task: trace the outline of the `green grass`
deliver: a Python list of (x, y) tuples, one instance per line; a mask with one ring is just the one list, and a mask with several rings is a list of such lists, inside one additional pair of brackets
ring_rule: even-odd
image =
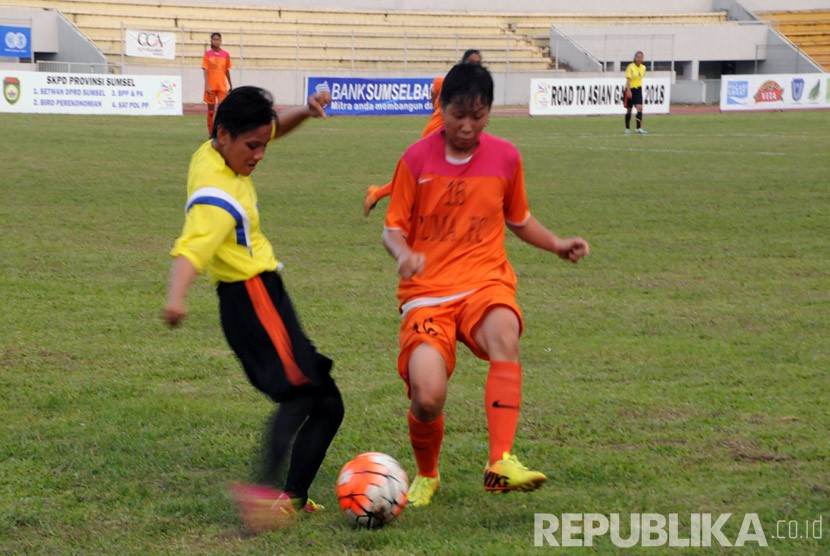
[[(160, 320), (170, 262), (167, 253), (182, 226), (187, 161), (204, 136), (204, 117), (144, 118), (0, 115), (0, 222), (2, 324), (0, 340), (0, 554), (222, 554), (235, 553), (520, 554), (552, 551), (533, 547), (534, 513), (621, 513), (678, 513), (687, 533), (690, 513), (735, 514), (723, 531), (734, 541), (744, 513), (758, 513), (773, 553), (804, 554), (830, 551), (830, 379), (830, 165), (830, 111), (814, 112), (647, 117), (649, 136), (623, 136), (621, 118), (556, 118), (494, 117), (489, 130), (516, 143), (523, 152), (531, 211), (561, 235), (580, 234), (592, 243), (592, 256), (575, 267), (508, 237), (526, 324), (523, 340), (524, 403), (515, 452), (552, 479), (536, 494), (484, 495), (480, 479), (488, 444), (482, 403), (486, 366), (460, 347), (458, 367), (450, 384), (441, 489), (429, 509), (405, 511), (393, 526), (373, 532), (351, 530), (337, 511), (333, 483), (341, 465), (361, 451), (387, 451), (415, 474), (406, 431), (407, 399), (395, 369), (397, 338), (394, 265), (380, 245), (381, 213), (364, 220), (359, 207), (366, 184), (386, 182), (400, 153), (421, 134), (422, 118), (371, 118), (316, 121), (274, 145), (256, 175), (264, 229), (286, 265), (284, 277), (309, 335), (333, 360), (346, 405), (346, 418), (311, 492), (330, 512), (302, 520), (292, 530), (248, 538), (224, 492), (227, 481), (246, 478), (270, 404), (250, 386), (226, 345), (218, 321), (215, 293), (203, 277), (190, 292), (190, 317), (182, 328), (169, 331)], [(813, 521), (823, 517), (823, 539), (772, 539), (777, 520)], [(594, 551), (616, 552), (607, 535), (596, 540)]]

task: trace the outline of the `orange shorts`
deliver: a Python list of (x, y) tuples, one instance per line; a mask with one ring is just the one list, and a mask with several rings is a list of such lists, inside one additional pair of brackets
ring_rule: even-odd
[(484, 360), (489, 360), (489, 355), (475, 343), (474, 336), (479, 325), (490, 310), (498, 306), (508, 307), (518, 316), (520, 335), (523, 328), (522, 316), (515, 297), (515, 290), (503, 284), (495, 283), (478, 289), (465, 297), (436, 306), (419, 307), (409, 310), (402, 320), (399, 339), (400, 349), (398, 360), (398, 372), (402, 379), (409, 385), (408, 365), (412, 353), (418, 346), (425, 342), (440, 352), (446, 364), (448, 377), (452, 375), (456, 361), (456, 341), (461, 341), (478, 357)]
[(203, 102), (211, 106), (220, 104), (228, 95), (228, 91), (214, 90), (210, 91), (204, 91)]

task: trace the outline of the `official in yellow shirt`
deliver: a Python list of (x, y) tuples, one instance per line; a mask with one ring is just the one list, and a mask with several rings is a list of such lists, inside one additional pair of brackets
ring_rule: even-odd
[(637, 108), (636, 121), (636, 133), (641, 134), (648, 134), (642, 127), (643, 113), (643, 100), (642, 89), (643, 79), (646, 73), (646, 69), (643, 60), (644, 55), (642, 51), (635, 52), (634, 61), (627, 66), (625, 71), (626, 79), (626, 87), (625, 91), (624, 104), (626, 108), (625, 125), (625, 133), (630, 135), (630, 124), (633, 106)]

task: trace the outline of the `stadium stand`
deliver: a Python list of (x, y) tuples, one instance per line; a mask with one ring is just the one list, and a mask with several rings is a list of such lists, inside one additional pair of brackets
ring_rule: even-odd
[(526, 37), (535, 46), (547, 49), (550, 53), (550, 25), (565, 26), (595, 26), (612, 25), (616, 26), (657, 24), (664, 25), (694, 25), (723, 23), (727, 21), (727, 13), (723, 11), (711, 12), (635, 14), (616, 13), (598, 14), (562, 14), (523, 20), (516, 24), (516, 32)]
[(457, 60), (466, 48), (474, 47), (481, 50), (491, 71), (549, 71), (559, 67), (551, 57), (550, 25), (595, 25), (658, 24), (683, 25), (721, 22), (726, 20), (726, 12), (626, 14), (467, 13), (308, 9), (186, 3), (156, 3), (139, 0), (16, 0), (15, 4), (52, 8), (60, 11), (100, 48), (113, 67), (121, 62), (123, 28), (176, 33), (181, 50), (176, 60), (167, 62), (155, 60), (154, 65), (198, 66), (209, 45), (209, 34), (214, 31), (222, 32), (225, 47), (232, 51), (236, 66), (245, 68), (441, 71)]
[(781, 11), (763, 12), (755, 14), (761, 19), (770, 23), (776, 31), (782, 34), (817, 63), (821, 65), (826, 71), (830, 71), (830, 10), (810, 10), (808, 11)]
[(489, 67), (494, 71), (529, 71), (548, 70), (553, 66), (547, 51), (516, 30), (515, 18), (509, 15), (327, 10), (185, 4), (165, 4), (147, 3), (136, 0), (120, 2), (88, 0), (16, 0), (16, 4), (52, 8), (60, 11), (102, 49), (111, 64), (118, 65), (122, 49), (122, 29), (137, 29), (176, 33), (184, 52), (169, 65), (199, 65), (204, 52), (209, 46), (209, 34), (214, 31), (222, 32), (225, 48), (232, 49), (235, 62), (249, 68), (298, 69), (371, 69), (442, 70), (459, 59), (465, 48), (475, 47), (482, 51)]

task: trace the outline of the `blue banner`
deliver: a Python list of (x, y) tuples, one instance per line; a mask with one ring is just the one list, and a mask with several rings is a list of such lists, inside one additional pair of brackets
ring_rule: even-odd
[(431, 90), (432, 78), (359, 78), (337, 77), (308, 77), (307, 82), (307, 96), (319, 91), (330, 90), (332, 101), (325, 111), (331, 115), (427, 115), (432, 113)]
[(31, 27), (20, 27), (4, 26), (0, 25), (0, 57), (27, 58), (32, 58), (31, 39)]

